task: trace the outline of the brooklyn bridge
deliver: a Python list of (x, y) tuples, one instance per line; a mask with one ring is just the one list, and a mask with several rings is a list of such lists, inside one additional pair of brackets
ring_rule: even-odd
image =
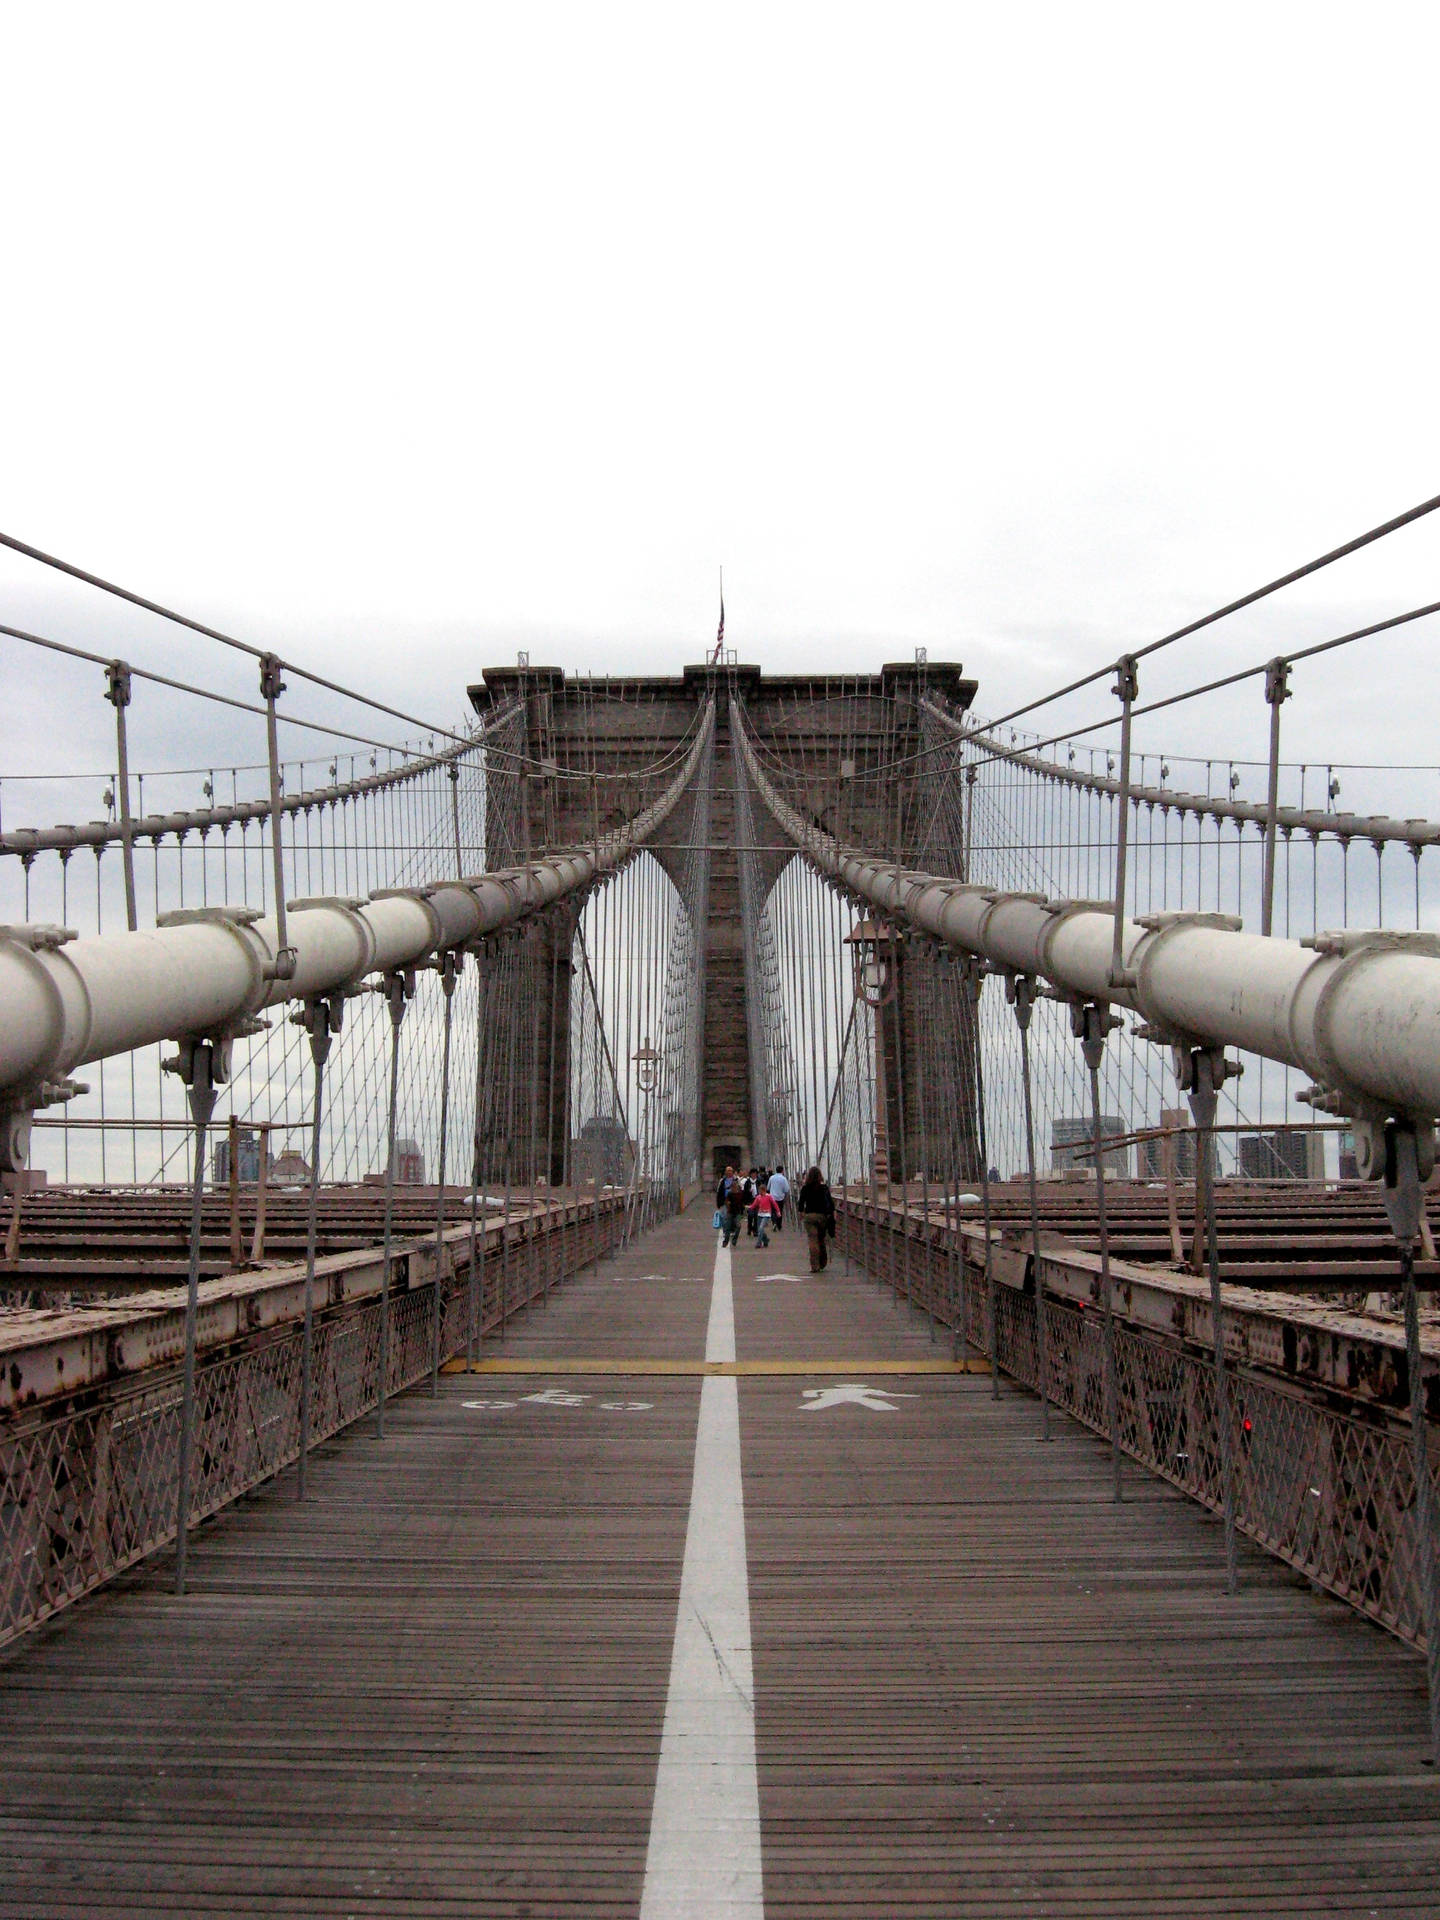
[[(481, 670), (449, 727), (329, 680), (11, 540), (10, 548), (184, 630), (196, 664), (186, 679), (10, 626), (6, 644), (49, 663), (60, 774), (0, 782), (0, 1095), (5, 1196), (0, 1274), (0, 1731), (4, 1914), (1221, 1915), (1433, 1913), (1440, 1909), (1440, 1587), (1437, 1582), (1440, 1343), (1430, 1202), (1440, 1095), (1439, 819), (1341, 810), (1367, 778), (1294, 752), (1291, 715), (1323, 687), (1324, 653), (1435, 610), (1420, 608), (1246, 669), (1270, 755), (1241, 765), (1178, 703), (1169, 753), (1139, 747), (1150, 646), (1088, 674), (1096, 725), (1056, 738), (1042, 712), (921, 653), (858, 675), (768, 673), (718, 644), (668, 677), (578, 677), (527, 659)], [(1440, 505), (1434, 500), (1154, 643), (1171, 646)], [(217, 709), (204, 662), (217, 646), (253, 653), (253, 694)], [(67, 717), (87, 703), (109, 729), (101, 776), (67, 762)], [(137, 754), (136, 717), (165, 700), (170, 757)], [(728, 1176), (750, 1184), (728, 1232)]]

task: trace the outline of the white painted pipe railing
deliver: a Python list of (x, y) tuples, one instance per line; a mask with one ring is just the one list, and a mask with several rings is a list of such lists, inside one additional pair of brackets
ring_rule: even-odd
[(1440, 1112), (1440, 941), (1429, 935), (1383, 932), (1322, 935), (1312, 944), (1243, 933), (1236, 922), (1205, 914), (1163, 914), (1122, 924), (1123, 984), (1111, 984), (1114, 911), (1109, 903), (1051, 901), (915, 872), (841, 844), (790, 806), (775, 789), (742, 725), (740, 739), (749, 775), (779, 827), (820, 871), (878, 910), (952, 948), (1011, 973), (1050, 981), (1066, 998), (1115, 1004), (1139, 1012), (1160, 1035), (1189, 1048), (1237, 1048), (1301, 1068), (1352, 1111), (1371, 1119), (1392, 1116), (1428, 1123)]

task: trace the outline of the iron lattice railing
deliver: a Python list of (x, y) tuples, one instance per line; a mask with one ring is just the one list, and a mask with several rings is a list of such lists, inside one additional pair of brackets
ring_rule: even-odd
[[(1409, 1438), (1381, 1423), (1327, 1408), (1261, 1372), (1242, 1366), (1230, 1371), (1236, 1527), (1260, 1545), (1415, 1648), (1424, 1647), (1415, 1474)], [(1115, 1331), (1119, 1443), (1124, 1454), (1217, 1514), (1224, 1510), (1224, 1485), (1213, 1355), (1120, 1322)], [(883, 1206), (840, 1207), (839, 1243), (857, 1262), (952, 1330), (959, 1325), (961, 1262), (953, 1244)], [(1103, 1325), (1098, 1314), (1046, 1297), (1047, 1381), (1051, 1403), (1107, 1439)], [(1005, 1375), (1039, 1392), (1035, 1294), (999, 1284), (995, 1289), (995, 1358)], [(990, 1353), (989, 1308), (982, 1273), (966, 1265), (963, 1288), (966, 1339), (977, 1352)]]
[[(181, 1396), (179, 1369), (159, 1380), (107, 1395), (82, 1410), (24, 1420), (0, 1429), (0, 1645), (15, 1638), (176, 1539)], [(195, 1433), (189, 1517), (191, 1527), (299, 1459), (302, 1331), (290, 1325), (239, 1351), (201, 1362), (196, 1373)], [(477, 1326), (486, 1331), (615, 1243), (630, 1225), (623, 1203), (605, 1209), (568, 1207), (534, 1232), (507, 1230), (503, 1242), (485, 1250), (484, 1299), (476, 1302)], [(378, 1404), (381, 1303), (371, 1298), (317, 1317), (314, 1328), (311, 1445), (338, 1433)], [(443, 1297), (442, 1359), (464, 1351), (471, 1332), (471, 1280), (465, 1270), (449, 1276), (441, 1296), (430, 1280), (391, 1297), (387, 1397), (422, 1381), (433, 1364), (435, 1299)]]

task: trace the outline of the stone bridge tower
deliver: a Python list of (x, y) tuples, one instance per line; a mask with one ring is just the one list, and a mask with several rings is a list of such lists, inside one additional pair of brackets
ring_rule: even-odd
[[(766, 675), (756, 666), (688, 667), (676, 677), (568, 677), (557, 667), (488, 667), (468, 696), (480, 716), (516, 698), (523, 704), (524, 754), (532, 770), (520, 784), (521, 840), (535, 849), (583, 846), (639, 810), (639, 785), (559, 777), (576, 773), (615, 776), (638, 772), (683, 742), (709, 692), (716, 694), (716, 736), (709, 804), (710, 887), (705, 950), (705, 1033), (702, 1108), (702, 1173), (752, 1161), (751, 1064), (747, 1042), (745, 959), (731, 738), (732, 700), (742, 699), (752, 731), (802, 782), (807, 812), (840, 837), (887, 850), (894, 845), (897, 820), (916, 817), (913, 793), (865, 778), (866, 770), (913, 757), (921, 747), (920, 693), (936, 696), (953, 712), (965, 711), (976, 689), (955, 664), (887, 665), (876, 675)], [(537, 978), (555, 981), (556, 1007), (543, 1006), (538, 1029), (556, 1038), (540, 1063), (538, 1112), (558, 1115), (536, 1158), (560, 1182), (568, 1127), (570, 955), (564, 936), (537, 926), (528, 937), (567, 948), (554, 954), (547, 943)], [(670, 817), (651, 852), (675, 880), (691, 841), (694, 806), (687, 801)], [(758, 804), (754, 821), (766, 894), (794, 852)], [(903, 1015), (910, 996), (902, 981), (901, 1045), (909, 1059), (911, 1021)], [(913, 1164), (925, 1151), (920, 1141), (907, 1138), (899, 1160)], [(509, 848), (491, 846), (488, 863), (504, 863)], [(899, 1117), (892, 1104), (890, 1140), (901, 1141)]]

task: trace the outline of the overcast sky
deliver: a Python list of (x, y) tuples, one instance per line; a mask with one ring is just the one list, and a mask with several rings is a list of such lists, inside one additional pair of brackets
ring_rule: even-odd
[[(6, 183), (0, 527), (435, 718), (451, 719), (478, 669), (517, 652), (574, 669), (676, 671), (713, 640), (722, 561), (731, 643), (769, 667), (861, 670), (925, 647), (976, 672), (989, 713), (1107, 659), (1440, 490), (1433, 95), (1440, 36), (1434, 7), (1239, 6), (326, 6), (5, 8), (0, 161)], [(1435, 624), (1299, 675), (1286, 742), (1318, 757), (1436, 759)], [(1150, 695), (1440, 594), (1440, 516), (1146, 671)], [(0, 617), (249, 691), (252, 669), (3, 557)], [(94, 669), (42, 675), (5, 641), (10, 705), (2, 768), (80, 759), (100, 735)], [(1264, 709), (1254, 688), (1151, 736), (1236, 753)], [(168, 713), (149, 759), (185, 757)], [(1064, 710), (1077, 721), (1111, 705), (1103, 689)], [(34, 726), (42, 682), (54, 723)]]

